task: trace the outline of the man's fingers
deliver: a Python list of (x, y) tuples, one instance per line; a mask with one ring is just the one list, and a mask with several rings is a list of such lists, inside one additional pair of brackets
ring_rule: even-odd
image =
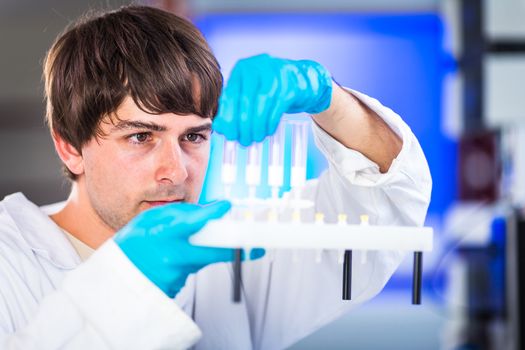
[(254, 99), (253, 118), (254, 119), (252, 132), (254, 141), (259, 142), (263, 141), (265, 137), (269, 135), (268, 126), (268, 120), (273, 107), (278, 99), (279, 86), (278, 79), (274, 76), (270, 76), (268, 77), (263, 77), (261, 81), (261, 85), (257, 94)]
[(266, 253), (265, 249), (261, 248), (255, 248), (251, 250), (250, 255), (250, 259), (252, 260), (256, 260), (261, 258), (264, 257), (265, 253)]
[[(230, 262), (234, 261), (234, 254), (235, 250), (231, 248), (222, 248), (210, 247), (194, 246), (188, 243), (191, 247), (188, 248), (188, 255), (181, 259), (180, 263), (193, 266), (198, 269), (210, 264), (222, 262)], [(265, 256), (265, 250), (261, 248), (255, 248), (250, 251), (250, 260), (257, 260)], [(241, 257), (243, 261), (247, 260), (243, 249)]]
[(229, 140), (237, 140), (239, 137), (238, 120), (238, 103), (240, 92), (242, 75), (238, 67), (234, 67), (228, 82), (221, 95), (219, 101), (219, 111), (213, 122), (213, 129), (220, 134), (222, 134)]
[(218, 201), (204, 206), (198, 207), (191, 213), (188, 213), (184, 219), (184, 221), (190, 224), (195, 226), (193, 232), (189, 232), (188, 235), (190, 235), (201, 229), (209, 220), (217, 219), (220, 218), (229, 211), (231, 207), (231, 203), (228, 201), (222, 200), (224, 201)]
[(239, 118), (238, 122), (239, 134), (239, 143), (244, 146), (250, 145), (253, 141), (252, 135), (253, 119), (257, 116), (253, 115), (254, 100), (257, 93), (259, 82), (259, 78), (256, 72), (252, 72), (248, 73), (246, 70), (250, 67), (243, 67), (241, 71), (243, 74), (240, 83), (238, 107)]
[(274, 108), (269, 112), (269, 115), (267, 123), (268, 123), (268, 135), (273, 135), (276, 131), (280, 123), (282, 116), (284, 113), (283, 107), (280, 101), (276, 101)]
[(182, 203), (170, 204), (165, 206), (165, 211), (162, 216), (171, 215), (171, 220), (163, 230), (171, 233), (172, 237), (177, 239), (180, 238), (184, 239), (197, 232), (210, 220), (221, 218), (225, 214), (231, 209), (231, 203), (228, 201), (222, 200), (203, 206), (192, 204)]
[(217, 219), (221, 217), (231, 209), (231, 202), (230, 202), (226, 200), (220, 200), (222, 201), (217, 201), (203, 206), (199, 209), (199, 213), (209, 219)]
[(204, 266), (215, 263), (224, 262), (229, 262), (233, 261), (234, 257), (234, 250), (229, 248), (202, 247), (200, 246), (191, 246), (190, 250), (191, 256), (188, 260), (184, 261), (184, 264), (195, 266), (201, 268)]

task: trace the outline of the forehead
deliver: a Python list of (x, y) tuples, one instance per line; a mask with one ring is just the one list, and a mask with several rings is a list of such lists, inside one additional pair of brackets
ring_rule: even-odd
[(127, 122), (134, 122), (155, 123), (162, 127), (162, 129), (168, 129), (185, 128), (194, 126), (211, 124), (211, 119), (202, 117), (194, 114), (182, 115), (178, 115), (173, 113), (157, 114), (149, 113), (140, 108), (133, 100), (130, 96), (127, 96), (114, 114), (103, 119), (103, 123), (102, 127), (107, 131), (117, 131), (123, 128), (119, 128), (119, 125), (134, 125), (131, 123), (124, 123)]

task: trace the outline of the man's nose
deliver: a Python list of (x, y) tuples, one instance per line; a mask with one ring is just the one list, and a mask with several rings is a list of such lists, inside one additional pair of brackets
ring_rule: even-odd
[(187, 179), (188, 175), (185, 156), (178, 142), (166, 142), (162, 147), (162, 149), (159, 155), (160, 159), (159, 160), (160, 166), (158, 167), (156, 177), (157, 181), (175, 184), (182, 184)]

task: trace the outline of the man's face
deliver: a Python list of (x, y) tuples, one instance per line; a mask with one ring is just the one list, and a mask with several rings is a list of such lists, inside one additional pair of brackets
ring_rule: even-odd
[(171, 114), (153, 115), (142, 111), (128, 96), (116, 113), (119, 120), (104, 119), (101, 125), (105, 136), (91, 139), (81, 150), (84, 163), (84, 173), (79, 183), (87, 194), (93, 208), (103, 222), (115, 231), (122, 227), (140, 212), (153, 206), (179, 201), (194, 203), (198, 201), (201, 190), (209, 158), (211, 130), (211, 120), (195, 115), (179, 115)]

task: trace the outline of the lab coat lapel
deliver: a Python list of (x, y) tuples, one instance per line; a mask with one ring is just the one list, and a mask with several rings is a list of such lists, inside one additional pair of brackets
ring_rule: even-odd
[(77, 253), (71, 245), (67, 238), (57, 225), (36, 205), (28, 200), (22, 193), (15, 193), (11, 195), (6, 196), (2, 202), (6, 211), (13, 221), (23, 239), (32, 250), (38, 255), (48, 260), (54, 265), (62, 269), (73, 269), (81, 263)]

